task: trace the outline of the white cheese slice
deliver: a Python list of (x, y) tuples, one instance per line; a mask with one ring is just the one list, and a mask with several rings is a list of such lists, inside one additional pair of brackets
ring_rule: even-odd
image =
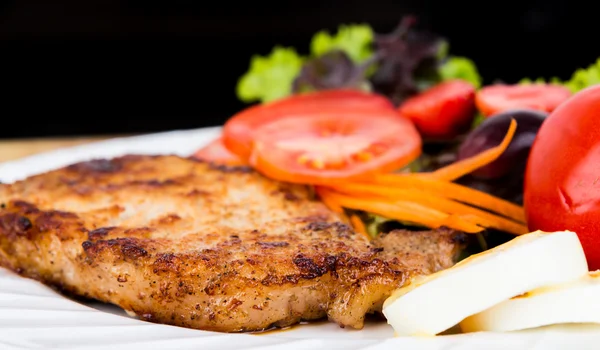
[(451, 268), (414, 280), (408, 285), (395, 291), (383, 304), (383, 313), (397, 336), (434, 336), (458, 324), (467, 317), (481, 312), (508, 299), (536, 288), (575, 280), (588, 273), (588, 267), (582, 246), (576, 234), (570, 231), (548, 232), (537, 231), (517, 237), (506, 243), (481, 253), (466, 258)]
[(463, 332), (485, 331), (512, 331), (528, 329), (558, 324), (591, 323), (600, 324), (600, 271), (595, 271), (583, 276), (575, 281), (539, 288), (502, 302), (477, 314), (468, 317), (460, 323), (460, 327)]

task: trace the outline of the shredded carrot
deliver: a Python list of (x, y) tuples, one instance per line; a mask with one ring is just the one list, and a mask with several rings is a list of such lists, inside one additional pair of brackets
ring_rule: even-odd
[(363, 222), (357, 215), (351, 215), (350, 218), (350, 222), (353, 227), (355, 231), (363, 235), (370, 240), (371, 238), (369, 235)]
[(370, 181), (372, 183), (393, 188), (395, 187), (408, 189), (419, 190), (435, 194), (440, 194), (447, 198), (453, 199), (457, 201), (476, 206), (502, 215), (520, 223), (526, 223), (525, 214), (522, 207), (513, 203), (480, 191), (454, 183), (432, 178), (427, 178), (412, 174), (408, 175), (402, 174), (378, 174)]
[(426, 175), (434, 178), (448, 181), (452, 181), (470, 173), (477, 169), (482, 167), (492, 162), (502, 155), (502, 154), (509, 146), (515, 133), (517, 125), (516, 121), (512, 119), (508, 130), (503, 140), (499, 145), (482, 152), (474, 156), (454, 163), (427, 174)]
[(470, 158), (462, 160), (430, 173), (386, 173), (374, 174), (368, 178), (342, 181), (326, 186), (316, 186), (315, 190), (322, 200), (329, 208), (349, 221), (356, 231), (369, 236), (363, 223), (357, 215), (345, 216), (344, 208), (365, 211), (391, 219), (419, 224), (431, 228), (444, 226), (470, 233), (478, 233), (487, 228), (493, 228), (518, 235), (528, 232), (523, 207), (480, 191), (451, 182), (494, 161), (506, 150), (513, 138), (517, 125), (515, 120), (511, 120), (508, 132), (499, 145)]
[(329, 195), (329, 191), (323, 187), (315, 186), (315, 191), (318, 195), (323, 203), (331, 210), (336, 213), (340, 214), (344, 214), (344, 211), (342, 207), (330, 196)]
[(361, 210), (383, 216), (392, 219), (411, 222), (420, 224), (430, 228), (437, 228), (441, 226), (446, 226), (469, 233), (483, 232), (484, 228), (460, 217), (453, 218), (448, 214), (443, 212), (414, 202), (397, 200), (391, 201), (383, 199), (367, 198), (359, 198), (331, 191), (328, 191), (328, 196), (344, 207), (352, 209)]
[(314, 187), (315, 191), (322, 201), (327, 207), (338, 215), (342, 221), (346, 223), (354, 226), (352, 222), (352, 219), (348, 217), (342, 206), (329, 196), (327, 190), (321, 187)]
[(516, 234), (521, 234), (526, 232), (527, 228), (520, 223), (498, 215), (449, 199), (443, 197), (436, 193), (415, 189), (397, 188), (370, 184), (352, 183), (345, 183), (345, 184), (333, 187), (337, 191), (353, 196), (362, 198), (377, 197), (389, 200), (399, 199), (411, 201), (450, 214), (456, 214), (475, 224), (486, 227), (499, 229)]
[(460, 217), (466, 220), (485, 227), (497, 229), (503, 231), (517, 235), (521, 235), (529, 232), (528, 228), (526, 225), (501, 218), (501, 217), (488, 216), (488, 213), (482, 212), (483, 215), (471, 214), (459, 214)]

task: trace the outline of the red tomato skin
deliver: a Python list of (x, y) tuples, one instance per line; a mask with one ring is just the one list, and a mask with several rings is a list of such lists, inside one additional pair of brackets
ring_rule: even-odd
[(399, 113), (412, 120), (415, 124), (421, 134), (425, 137), (444, 139), (455, 137), (468, 129), (473, 119), (476, 110), (474, 101), (475, 93), (475, 87), (471, 84), (465, 81), (459, 80), (451, 80), (437, 85), (405, 101), (398, 109)]
[[(261, 127), (255, 134), (255, 144), (249, 162), (254, 168), (268, 177), (281, 181), (294, 183), (323, 185), (335, 183), (341, 180), (367, 178), (374, 173), (391, 172), (407, 165), (421, 154), (422, 142), (421, 137), (413, 123), (408, 119), (400, 116), (392, 109), (369, 114), (360, 113), (321, 113), (293, 118), (284, 118)], [(323, 167), (316, 168), (298, 160), (302, 153), (322, 159)], [(365, 152), (372, 154), (365, 159), (352, 159), (352, 154)], [(381, 153), (368, 148), (374, 144), (387, 150)], [(350, 159), (331, 168), (326, 165)], [(363, 144), (357, 149), (351, 148)]]
[(524, 203), (529, 229), (534, 230), (552, 231), (569, 230), (577, 233), (586, 254), (590, 270), (600, 269), (600, 85), (595, 85), (578, 92), (558, 107), (542, 125), (532, 146), (526, 170), (524, 188)]
[(475, 103), (478, 109), (486, 118), (502, 112), (512, 109), (528, 108), (547, 112), (551, 112), (573, 94), (568, 89), (562, 86), (547, 84), (518, 84), (512, 85), (500, 84), (490, 85), (485, 87), (478, 91), (475, 97)]
[(243, 159), (248, 159), (252, 151), (253, 131), (264, 124), (290, 113), (313, 113), (324, 109), (347, 110), (394, 110), (394, 105), (384, 96), (353, 89), (334, 89), (294, 95), (265, 104), (251, 106), (239, 112), (230, 118), (224, 125), (223, 142), (229, 150)]
[(194, 158), (203, 161), (212, 162), (217, 164), (232, 165), (246, 165), (246, 162), (242, 161), (239, 157), (232, 153), (224, 146), (221, 136), (196, 151), (192, 156)]

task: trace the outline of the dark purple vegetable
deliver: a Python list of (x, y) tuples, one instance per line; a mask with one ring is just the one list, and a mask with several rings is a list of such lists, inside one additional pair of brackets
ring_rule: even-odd
[[(370, 90), (388, 97), (397, 106), (407, 98), (416, 94), (425, 86), (429, 86), (439, 81), (440, 51), (446, 43), (443, 38), (428, 32), (415, 30), (416, 16), (406, 16), (401, 21), (399, 25), (392, 33), (383, 35), (375, 34), (373, 46), (374, 51), (372, 57), (359, 64), (354, 63), (346, 53), (340, 50), (335, 50), (323, 55), (309, 60), (304, 64), (300, 73), (293, 83), (292, 91), (296, 93), (301, 92), (341, 88), (354, 88)], [(377, 68), (371, 77), (370, 70), (375, 64)]]
[(429, 76), (437, 74), (439, 63), (439, 53), (445, 42), (442, 37), (423, 31), (418, 31), (413, 28), (416, 22), (416, 17), (408, 16), (403, 18), (399, 26), (393, 33), (385, 35), (375, 35), (375, 55), (378, 59), (378, 69), (370, 79), (375, 91), (388, 97), (398, 106), (406, 98), (418, 93), (419, 89), (417, 78), (437, 79)]
[(495, 179), (500, 178), (510, 173), (516, 174), (524, 171), (530, 149), (540, 127), (548, 115), (546, 112), (524, 109), (507, 111), (491, 116), (484, 121), (475, 129), (469, 133), (462, 143), (458, 150), (457, 159), (459, 160), (471, 157), (481, 152), (500, 144), (508, 129), (511, 119), (515, 119), (517, 123), (517, 128), (511, 143), (505, 152), (495, 161), (483, 167), (472, 173), (473, 177), (485, 179)]
[(369, 67), (373, 65), (375, 58), (369, 59), (365, 62), (359, 65), (355, 64), (345, 52), (340, 50), (335, 50), (319, 57), (311, 59), (305, 63), (299, 75), (293, 82), (293, 92), (297, 93), (318, 90), (323, 90), (339, 88), (355, 88), (360, 89), (365, 88), (369, 88), (366, 76), (366, 72)]

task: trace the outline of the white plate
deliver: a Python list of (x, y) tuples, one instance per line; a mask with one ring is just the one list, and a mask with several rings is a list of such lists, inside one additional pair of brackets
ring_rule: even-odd
[[(546, 349), (597, 349), (600, 342), (600, 326), (578, 326), (548, 327), (531, 331), (507, 333), (478, 333), (422, 338), (394, 338), (392, 329), (383, 322), (370, 324), (362, 331), (342, 329), (330, 323), (297, 326), (285, 331), (267, 332), (261, 335), (216, 333), (148, 323), (127, 316), (117, 308), (99, 304), (84, 304), (64, 297), (38, 282), (20, 277), (0, 267), (0, 349), (134, 349), (217, 349), (221, 350), (268, 349), (416, 349)], [(0, 181), (7, 183), (38, 173), (64, 166), (74, 162), (101, 157), (111, 157), (128, 153), (151, 154), (168, 153), (186, 156), (218, 135), (220, 127), (194, 130), (177, 131), (104, 141), (36, 155), (10, 162), (0, 163)]]

